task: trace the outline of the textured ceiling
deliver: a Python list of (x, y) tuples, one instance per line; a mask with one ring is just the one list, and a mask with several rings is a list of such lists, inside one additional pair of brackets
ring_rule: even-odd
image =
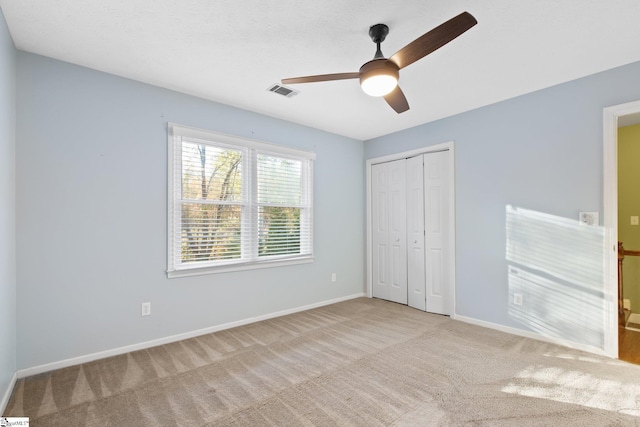
[[(16, 48), (268, 115), (361, 140), (373, 138), (611, 68), (640, 60), (640, 3), (636, 0), (542, 0), (522, 3), (511, 0), (440, 1), (408, 0), (401, 2), (370, 0), (180, 0), (0, 0)], [(401, 71), (400, 83), (412, 109), (398, 116), (382, 99), (369, 97), (360, 90), (357, 79), (290, 86), (301, 92), (290, 99), (266, 91), (269, 86), (285, 77), (355, 71), (374, 56), (375, 46), (368, 37), (368, 26), (385, 22), (391, 30), (381, 49), (387, 57), (427, 31), (465, 10), (475, 16), (479, 24), (441, 49)]]

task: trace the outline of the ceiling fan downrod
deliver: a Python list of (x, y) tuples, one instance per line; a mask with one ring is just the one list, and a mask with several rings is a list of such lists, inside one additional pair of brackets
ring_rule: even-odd
[(384, 24), (376, 24), (371, 26), (369, 30), (369, 34), (373, 42), (376, 43), (377, 49), (373, 59), (384, 59), (384, 56), (381, 51), (381, 44), (385, 39), (389, 32), (388, 26)]

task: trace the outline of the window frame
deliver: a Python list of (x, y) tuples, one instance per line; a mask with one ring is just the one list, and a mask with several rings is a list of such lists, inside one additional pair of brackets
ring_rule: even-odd
[[(247, 270), (310, 263), (314, 261), (313, 241), (314, 228), (313, 223), (313, 168), (315, 153), (303, 150), (186, 126), (169, 122), (167, 128), (168, 142), (167, 245), (167, 274), (169, 278)], [(181, 252), (181, 238), (177, 233), (181, 232), (182, 209), (182, 138), (202, 141), (202, 143), (217, 147), (225, 147), (243, 152), (243, 173), (248, 175), (243, 180), (243, 192), (248, 192), (246, 200), (237, 203), (251, 207), (243, 211), (243, 224), (247, 216), (251, 218), (250, 223), (256, 219), (259, 204), (256, 196), (257, 182), (257, 155), (263, 154), (300, 160), (308, 164), (303, 167), (303, 209), (308, 209), (307, 223), (303, 225), (301, 220), (300, 246), (305, 248), (305, 253), (296, 255), (276, 255), (261, 259), (258, 255), (251, 259), (226, 261), (215, 261), (204, 263), (182, 263), (179, 259)], [(246, 249), (244, 245), (249, 245), (250, 253), (258, 254), (258, 239), (254, 243), (253, 235), (245, 235), (241, 238), (243, 255)], [(249, 188), (244, 188), (247, 183)]]

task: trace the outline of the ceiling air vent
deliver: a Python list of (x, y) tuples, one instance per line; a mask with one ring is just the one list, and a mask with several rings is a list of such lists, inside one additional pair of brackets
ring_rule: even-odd
[(269, 92), (270, 91), (289, 98), (294, 96), (298, 94), (299, 92), (284, 86), (277, 84), (275, 84), (268, 88)]

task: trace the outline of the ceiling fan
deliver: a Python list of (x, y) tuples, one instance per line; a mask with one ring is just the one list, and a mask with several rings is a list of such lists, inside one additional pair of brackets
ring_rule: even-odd
[(385, 39), (389, 32), (388, 26), (384, 24), (377, 24), (370, 27), (369, 34), (373, 42), (378, 46), (373, 60), (365, 63), (358, 72), (317, 75), (282, 79), (282, 84), (292, 84), (318, 82), (359, 78), (361, 86), (364, 92), (372, 96), (383, 96), (386, 101), (398, 114), (407, 111), (409, 107), (406, 97), (398, 85), (399, 70), (404, 68), (438, 49), (459, 36), (478, 23), (477, 21), (469, 12), (464, 12), (424, 34), (405, 46), (389, 58), (385, 58), (381, 51), (380, 46)]

